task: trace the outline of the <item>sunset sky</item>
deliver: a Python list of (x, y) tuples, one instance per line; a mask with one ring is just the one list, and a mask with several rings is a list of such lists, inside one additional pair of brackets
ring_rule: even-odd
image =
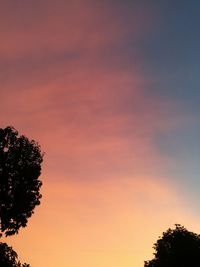
[(39, 142), (45, 154), (41, 178), (43, 182), (41, 204), (29, 220), (27, 227), (21, 230), (17, 236), (9, 237), (6, 241), (18, 254), (21, 261), (29, 263), (33, 267), (144, 267), (144, 261), (152, 258), (152, 246), (162, 232), (176, 223), (182, 224), (190, 230), (200, 233), (200, 163), (200, 48), (200, 1), (172, 0), (23, 0), (1, 0), (0, 5), (0, 127), (13, 126), (22, 134)]

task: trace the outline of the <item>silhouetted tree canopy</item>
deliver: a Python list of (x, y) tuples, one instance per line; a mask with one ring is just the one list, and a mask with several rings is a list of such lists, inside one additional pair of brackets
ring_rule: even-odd
[(30, 267), (30, 265), (25, 263), (23, 264), (20, 263), (20, 261), (18, 261), (18, 256), (16, 252), (10, 247), (5, 243), (0, 243), (0, 266), (3, 267)]
[(200, 236), (195, 233), (189, 231), (181, 225), (177, 224), (176, 225), (175, 229), (169, 229), (165, 232), (163, 234), (154, 245), (153, 247), (155, 250), (154, 259), (145, 262), (144, 266), (147, 267), (195, 267), (200, 266)]
[(19, 232), (18, 231), (20, 227), (25, 227), (27, 223), (27, 220), (33, 213), (35, 206), (40, 204), (41, 195), (39, 191), (42, 183), (38, 178), (41, 172), (41, 164), (43, 160), (43, 156), (41, 152), (40, 147), (35, 141), (29, 139), (24, 136), (19, 136), (17, 131), (12, 127), (7, 127), (4, 129), (0, 129), (0, 235), (5, 234), (5, 236), (12, 235)]

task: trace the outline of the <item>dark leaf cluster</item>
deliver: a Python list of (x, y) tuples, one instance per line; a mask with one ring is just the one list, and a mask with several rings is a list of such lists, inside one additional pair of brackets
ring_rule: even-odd
[(25, 263), (23, 264), (20, 263), (20, 261), (18, 261), (18, 256), (16, 252), (10, 247), (5, 243), (0, 243), (0, 266), (3, 267), (30, 267), (30, 265)]
[(18, 233), (20, 227), (25, 227), (28, 219), (33, 213), (35, 206), (40, 204), (41, 195), (39, 191), (42, 183), (38, 178), (41, 172), (41, 164), (43, 160), (43, 156), (41, 152), (40, 147), (35, 141), (31, 141), (23, 135), (19, 136), (18, 132), (12, 127), (7, 127), (4, 129), (0, 129), (0, 232), (6, 236), (12, 235)]
[(175, 225), (175, 229), (169, 229), (165, 232), (163, 234), (154, 245), (155, 252), (154, 255), (154, 259), (145, 262), (144, 266), (147, 267), (195, 267), (200, 266), (200, 236), (195, 233), (189, 231), (181, 225), (177, 224)]

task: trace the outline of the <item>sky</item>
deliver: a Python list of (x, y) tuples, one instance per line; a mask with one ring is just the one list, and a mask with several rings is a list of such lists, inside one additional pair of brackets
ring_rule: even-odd
[(200, 233), (200, 181), (199, 177), (200, 141), (200, 95), (199, 66), (200, 54), (199, 13), (200, 1), (172, 0), (165, 1), (153, 0), (120, 1), (116, 0), (33, 0), (2, 0), (0, 4), (0, 127), (13, 126), (22, 134), (37, 141), (45, 153), (41, 179), (43, 183), (41, 204), (29, 220), (27, 227), (21, 230), (17, 236), (7, 238), (6, 242), (16, 250), (21, 261), (30, 263), (32, 267), (134, 267), (144, 267), (144, 261), (152, 258), (153, 244), (162, 233), (176, 223), (180, 223), (190, 230)]

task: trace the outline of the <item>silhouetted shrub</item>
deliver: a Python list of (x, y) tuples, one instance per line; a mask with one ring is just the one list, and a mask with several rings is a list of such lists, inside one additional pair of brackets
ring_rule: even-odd
[(17, 131), (12, 127), (7, 127), (4, 129), (0, 129), (0, 233), (6, 236), (18, 233), (20, 227), (25, 227), (27, 223), (27, 220), (33, 213), (35, 206), (40, 204), (41, 195), (39, 191), (42, 183), (38, 178), (41, 172), (41, 164), (43, 160), (43, 156), (41, 152), (40, 147), (35, 141), (29, 139), (24, 136), (19, 136)]
[(200, 266), (200, 236), (195, 233), (189, 231), (182, 226), (177, 223), (175, 229), (169, 229), (165, 232), (163, 234), (154, 245), (153, 247), (155, 250), (154, 259), (145, 262), (144, 266), (147, 267), (196, 267)]
[(20, 261), (18, 261), (18, 256), (16, 252), (10, 247), (5, 243), (0, 243), (0, 266), (3, 267), (30, 267), (30, 265), (25, 263), (23, 264), (20, 263)]

